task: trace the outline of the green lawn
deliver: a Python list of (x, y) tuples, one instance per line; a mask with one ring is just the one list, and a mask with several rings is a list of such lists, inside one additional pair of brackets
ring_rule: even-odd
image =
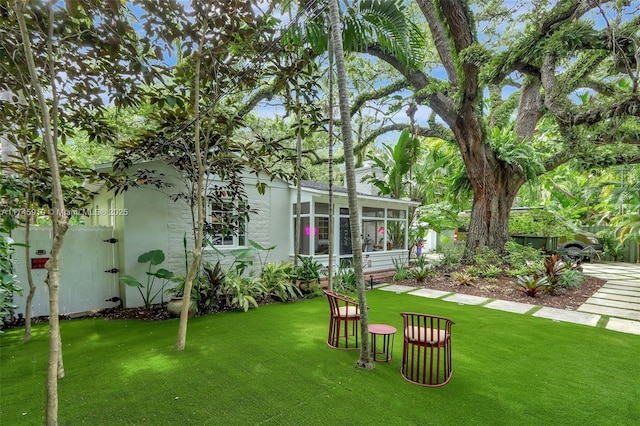
[[(628, 425), (640, 423), (640, 336), (515, 314), (376, 290), (368, 294), (370, 322), (383, 322), (401, 328), (401, 310), (423, 312), (451, 317), (455, 322), (452, 335), (454, 376), (449, 384), (439, 389), (423, 388), (404, 381), (399, 373), (403, 340), (397, 335), (393, 360), (368, 372), (354, 368), (358, 352), (337, 350), (327, 347), (328, 303), (323, 299), (265, 306), (250, 310), (190, 319), (186, 351), (174, 351), (178, 320), (161, 322), (82, 320), (62, 322), (66, 377), (60, 381), (60, 425), (217, 425), (221, 424), (324, 425)], [(44, 417), (47, 352), (47, 326), (36, 326), (31, 344), (21, 344), (22, 330), (10, 330), (0, 338), (0, 425), (41, 425)]]

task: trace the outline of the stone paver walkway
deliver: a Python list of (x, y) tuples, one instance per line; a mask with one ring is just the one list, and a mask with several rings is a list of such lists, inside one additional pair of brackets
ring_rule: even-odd
[(595, 263), (583, 265), (584, 273), (588, 275), (607, 280), (604, 286), (589, 298), (583, 305), (579, 307), (578, 311), (601, 315), (609, 317), (605, 327), (612, 330), (636, 334), (640, 334), (640, 265), (623, 263)]
[(575, 323), (595, 327), (600, 323), (602, 318), (606, 320), (605, 328), (615, 331), (640, 335), (640, 265), (634, 264), (600, 262), (602, 263), (583, 264), (584, 274), (607, 280), (605, 285), (575, 311), (559, 309), (524, 303), (490, 299), (481, 297), (442, 291), (425, 288), (419, 290), (409, 286), (393, 285), (377, 287), (381, 290), (409, 294), (422, 297), (437, 299), (460, 304), (477, 305), (492, 309), (521, 314), (530, 314), (534, 316), (559, 321)]

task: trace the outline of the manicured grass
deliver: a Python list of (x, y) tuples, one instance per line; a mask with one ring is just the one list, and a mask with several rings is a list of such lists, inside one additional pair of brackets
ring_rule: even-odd
[[(396, 337), (393, 360), (368, 372), (355, 368), (358, 351), (340, 351), (327, 347), (328, 305), (325, 299), (265, 306), (244, 313), (236, 312), (190, 319), (186, 351), (175, 352), (177, 320), (161, 322), (85, 320), (62, 322), (66, 377), (60, 381), (60, 425), (176, 425), (263, 424), (286, 425), (427, 425), (627, 425), (640, 423), (640, 336), (469, 306), (376, 290), (368, 294), (370, 323), (386, 323), (401, 328), (400, 311), (415, 311), (447, 316), (457, 322), (453, 329), (453, 376), (451, 383), (440, 389), (423, 388), (404, 381), (399, 374), (402, 345), (400, 334)], [(47, 329), (41, 325), (36, 326), (32, 343), (21, 344), (22, 330), (11, 330), (0, 338), (0, 425), (41, 425), (44, 417), (47, 352)]]

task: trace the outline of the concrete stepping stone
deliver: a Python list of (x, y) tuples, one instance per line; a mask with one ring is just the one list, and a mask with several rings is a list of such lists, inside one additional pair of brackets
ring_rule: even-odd
[(637, 297), (635, 296), (620, 295), (618, 294), (599, 291), (592, 295), (592, 298), (621, 301), (640, 304), (640, 292)]
[(515, 313), (523, 314), (527, 312), (536, 307), (536, 305), (517, 302), (506, 301), (502, 300), (495, 300), (483, 306), (492, 309)]
[(390, 286), (379, 287), (378, 289), (380, 290), (399, 293), (403, 293), (408, 292), (415, 289), (416, 288), (411, 286), (395, 285), (388, 285)]
[(616, 288), (606, 287), (602, 287), (597, 291), (605, 293), (621, 295), (635, 297), (638, 293), (638, 292), (626, 290), (620, 290)]
[(589, 313), (579, 312), (547, 307), (544, 307), (534, 313), (533, 316), (555, 320), (591, 326), (595, 327), (600, 319), (600, 315), (596, 315)]
[(638, 289), (640, 292), (640, 281), (630, 281), (614, 280), (610, 280), (604, 285), (607, 286), (612, 286), (623, 287), (631, 289)]
[(578, 311), (598, 314), (610, 316), (623, 318), (633, 320), (640, 321), (640, 311), (636, 311), (618, 308), (596, 305), (586, 303), (578, 308)]
[(631, 334), (635, 334), (640, 335), (640, 322), (636, 321), (629, 320), (617, 318), (610, 318), (605, 328), (612, 330)]
[(640, 301), (637, 303), (632, 303), (624, 301), (613, 300), (607, 299), (602, 299), (595, 297), (591, 297), (584, 303), (589, 304), (598, 305), (626, 309), (632, 310), (636, 310), (640, 312)]
[(455, 294), (445, 298), (441, 299), (450, 302), (456, 302), (461, 304), (474, 305), (478, 305), (483, 303), (489, 300), (488, 298), (470, 295), (464, 294)]
[(409, 294), (423, 297), (432, 298), (439, 298), (448, 295), (450, 295), (454, 292), (450, 292), (432, 289), (424, 288), (414, 291), (410, 292)]

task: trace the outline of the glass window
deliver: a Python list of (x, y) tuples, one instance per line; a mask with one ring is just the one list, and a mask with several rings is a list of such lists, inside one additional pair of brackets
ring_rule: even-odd
[(315, 203), (315, 214), (320, 215), (328, 215), (329, 213), (329, 204), (327, 203)]
[(393, 221), (389, 220), (387, 223), (387, 249), (405, 249), (405, 241), (406, 225), (405, 221)]
[(243, 202), (237, 205), (232, 201), (219, 202), (213, 201), (209, 205), (209, 213), (207, 222), (205, 225), (205, 230), (207, 241), (210, 245), (227, 247), (242, 246), (246, 245), (246, 229), (247, 213), (246, 206)]
[(383, 218), (384, 216), (384, 208), (364, 207), (362, 209), (362, 213), (363, 217), (372, 217)]
[(402, 219), (406, 218), (406, 211), (404, 210), (392, 209), (388, 209), (387, 212), (387, 217), (390, 218), (402, 218)]
[[(310, 226), (310, 217), (301, 217), (301, 229), (299, 243), (299, 253), (305, 255), (310, 255), (310, 241), (311, 235), (313, 231)], [(294, 220), (294, 233), (296, 229), (295, 227), (296, 225)]]
[[(310, 203), (308, 202), (304, 202), (300, 204), (301, 208), (301, 214), (309, 214), (310, 212)], [(296, 215), (296, 203), (292, 204), (292, 214), (295, 215)]]
[(329, 254), (329, 217), (315, 217), (315, 226), (314, 230), (315, 246), (315, 254)]
[(384, 250), (384, 220), (363, 220), (362, 232), (364, 237), (363, 242), (363, 251), (367, 252), (374, 251), (380, 251)]

